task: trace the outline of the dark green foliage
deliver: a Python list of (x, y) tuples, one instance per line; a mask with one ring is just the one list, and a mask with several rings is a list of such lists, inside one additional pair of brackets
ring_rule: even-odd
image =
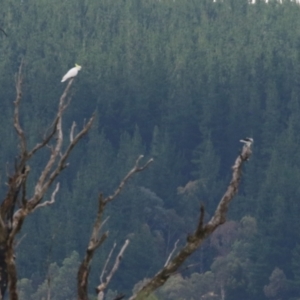
[[(99, 273), (113, 240), (132, 239), (120, 271), (112, 285), (112, 289), (128, 293), (136, 281), (152, 276), (164, 262), (179, 237), (181, 245), (197, 223), (200, 202), (206, 206), (206, 220), (212, 214), (229, 180), (231, 166), (241, 146), (239, 140), (247, 136), (254, 137), (254, 155), (245, 169), (240, 191), (229, 212), (231, 219), (238, 220), (249, 214), (257, 220), (257, 234), (246, 243), (247, 237), (232, 246), (231, 254), (217, 260), (216, 253), (208, 243), (189, 262), (197, 264), (202, 257), (199, 269), (186, 272), (192, 279), (172, 280), (181, 298), (179, 285), (197, 280), (213, 283), (222, 265), (228, 277), (226, 288), (228, 299), (265, 299), (264, 286), (272, 286), (270, 276), (278, 267), (287, 278), (286, 295), (299, 296), (299, 247), (300, 207), (299, 203), (300, 127), (300, 6), (292, 1), (249, 4), (244, 0), (227, 0), (214, 2), (210, 0), (114, 0), (75, 0), (69, 1), (21, 0), (1, 3), (0, 25), (9, 36), (0, 35), (0, 138), (1, 194), (5, 195), (6, 163), (8, 172), (12, 169), (17, 152), (17, 140), (12, 127), (13, 101), (15, 97), (13, 76), (25, 55), (25, 75), (22, 105), (22, 123), (31, 146), (40, 140), (54, 115), (63, 86), (60, 82), (62, 75), (77, 62), (83, 66), (73, 86), (72, 102), (64, 122), (66, 140), (74, 119), (79, 127), (94, 110), (97, 114), (97, 121), (90, 133), (76, 149), (70, 159), (70, 167), (60, 176), (61, 189), (55, 205), (38, 211), (26, 221), (23, 232), (28, 234), (16, 252), (20, 276), (32, 280), (21, 284), (32, 295), (44, 281), (50, 262), (59, 264), (75, 250), (82, 256), (91, 232), (99, 193), (110, 194), (133, 165), (139, 154), (154, 158), (154, 162), (149, 169), (131, 180), (118, 199), (107, 208), (106, 215), (111, 217), (106, 226), (110, 231), (110, 237), (96, 256), (91, 273), (91, 288), (98, 284)], [(38, 177), (45, 163), (46, 155), (38, 155), (32, 163), (28, 191), (32, 193), (34, 180)], [(204, 273), (213, 265), (214, 274)]]

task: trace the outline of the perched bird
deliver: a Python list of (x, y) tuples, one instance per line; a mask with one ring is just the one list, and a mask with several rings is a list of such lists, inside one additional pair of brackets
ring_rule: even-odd
[(63, 82), (71, 78), (75, 77), (78, 73), (79, 69), (80, 71), (82, 67), (79, 65), (75, 64), (75, 67), (69, 70), (63, 77), (61, 81), (62, 82)]
[(254, 141), (253, 138), (251, 138), (247, 137), (247, 138), (240, 140), (240, 142), (244, 143), (246, 146), (250, 148)]

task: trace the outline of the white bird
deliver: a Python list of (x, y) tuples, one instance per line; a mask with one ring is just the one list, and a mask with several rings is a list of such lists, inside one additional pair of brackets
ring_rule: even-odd
[(253, 138), (250, 138), (248, 137), (239, 141), (245, 144), (245, 146), (246, 146), (250, 148), (254, 141)]
[(79, 69), (80, 71), (82, 67), (80, 65), (76, 64), (75, 63), (75, 67), (70, 69), (63, 77), (61, 81), (62, 82), (63, 82), (71, 78), (75, 77), (78, 73)]

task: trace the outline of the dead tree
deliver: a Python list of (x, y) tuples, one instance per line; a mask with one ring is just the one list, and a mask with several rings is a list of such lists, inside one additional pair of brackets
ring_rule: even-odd
[[(102, 194), (99, 195), (98, 206), (98, 213), (94, 224), (93, 229), (89, 243), (88, 247), (87, 247), (85, 256), (79, 268), (77, 278), (78, 300), (88, 300), (87, 288), (90, 265), (92, 261), (94, 253), (97, 249), (104, 241), (108, 237), (108, 232), (103, 233), (99, 238), (101, 228), (105, 221), (102, 222), (103, 215), (106, 205), (115, 199), (120, 193), (129, 179), (135, 174), (142, 171), (146, 169), (153, 160), (153, 159), (148, 160), (146, 164), (142, 166), (139, 166), (139, 162), (143, 157), (143, 155), (140, 155), (136, 162), (134, 166), (128, 173), (120, 183), (118, 187), (113, 194), (105, 198), (104, 198)], [(103, 276), (106, 269), (106, 263), (103, 269), (102, 273), (100, 277), (100, 285), (96, 289), (98, 300), (102, 300), (104, 296), (104, 292), (118, 268), (124, 252), (129, 243), (129, 240), (126, 240), (116, 259), (113, 267), (108, 276), (103, 281)], [(109, 254), (107, 262), (111, 258)]]
[(244, 162), (248, 161), (252, 153), (251, 148), (251, 144), (247, 145), (245, 144), (241, 152), (236, 159), (234, 164), (232, 167), (232, 178), (226, 191), (219, 203), (214, 214), (208, 223), (204, 225), (204, 215), (205, 211), (203, 206), (201, 206), (199, 220), (194, 233), (188, 236), (185, 246), (179, 250), (175, 257), (168, 262), (156, 275), (135, 294), (128, 300), (140, 300), (144, 299), (161, 286), (174, 274), (178, 271), (179, 267), (184, 263), (187, 258), (199, 248), (202, 243), (215, 229), (226, 221), (226, 217), (229, 205), (231, 201), (237, 193), (242, 173), (242, 167)]
[[(236, 159), (232, 169), (232, 178), (212, 217), (208, 223), (204, 225), (204, 219), (205, 209), (201, 204), (199, 220), (194, 233), (188, 236), (185, 246), (178, 251), (174, 258), (172, 257), (177, 248), (177, 241), (163, 268), (138, 291), (128, 299), (131, 300), (144, 300), (153, 292), (160, 287), (165, 284), (170, 277), (178, 273), (179, 269), (189, 256), (196, 251), (207, 237), (212, 234), (215, 229), (226, 221), (227, 212), (231, 201), (237, 193), (242, 174), (242, 167), (244, 162), (248, 161), (252, 154), (251, 143), (244, 145), (241, 152)], [(89, 245), (86, 251), (86, 255), (80, 267), (78, 274), (78, 300), (88, 300), (87, 295), (87, 285), (89, 268), (94, 252), (107, 237), (108, 232), (103, 234), (98, 238), (99, 232), (101, 228), (101, 218), (106, 205), (116, 197), (129, 178), (136, 172), (144, 170), (152, 160), (148, 161), (146, 165), (140, 168), (138, 165), (141, 156), (137, 161), (133, 169), (127, 174), (114, 194), (104, 199), (101, 194), (99, 198), (99, 204), (98, 215), (93, 230)], [(107, 287), (111, 278), (114, 273), (110, 273), (107, 280), (103, 282), (100, 275), (100, 284), (96, 289), (98, 300), (102, 300), (104, 296), (104, 291)], [(116, 271), (117, 267), (112, 270)]]
[[(14, 245), (15, 237), (22, 227), (25, 218), (37, 209), (51, 204), (55, 202), (55, 197), (59, 189), (59, 183), (56, 184), (49, 201), (43, 201), (44, 196), (54, 182), (60, 174), (68, 165), (67, 160), (72, 150), (80, 140), (90, 129), (94, 119), (94, 114), (78, 133), (74, 134), (75, 124), (71, 129), (70, 140), (66, 148), (63, 145), (64, 136), (62, 126), (62, 120), (64, 113), (69, 105), (70, 101), (68, 94), (74, 79), (70, 80), (60, 98), (57, 111), (52, 124), (41, 142), (37, 143), (32, 149), (28, 149), (26, 135), (20, 123), (19, 113), (22, 96), (22, 69), (23, 63), (21, 63), (16, 79), (16, 99), (14, 103), (14, 127), (17, 133), (20, 151), (19, 156), (15, 163), (14, 173), (8, 177), (8, 190), (5, 198), (0, 207), (0, 290), (1, 292), (0, 299), (3, 298), (8, 285), (10, 300), (18, 300), (17, 285), (17, 274), (14, 256)], [(37, 180), (34, 184), (34, 189), (30, 195), (26, 189), (26, 184), (30, 170), (29, 164), (33, 156), (40, 150), (44, 150), (49, 152), (49, 157)]]
[[(14, 258), (14, 243), (16, 235), (21, 229), (25, 218), (38, 208), (50, 205), (55, 202), (55, 197), (59, 189), (59, 183), (57, 183), (49, 201), (42, 201), (46, 193), (60, 174), (67, 166), (67, 160), (72, 150), (83, 136), (89, 131), (94, 119), (94, 114), (78, 134), (74, 134), (76, 123), (72, 125), (70, 132), (70, 141), (64, 150), (63, 145), (63, 136), (62, 121), (63, 115), (70, 102), (67, 97), (74, 78), (69, 81), (60, 99), (57, 112), (49, 131), (41, 142), (36, 144), (32, 149), (28, 149), (26, 135), (20, 123), (19, 111), (22, 94), (22, 63), (16, 78), (16, 95), (14, 114), (14, 127), (18, 135), (20, 151), (13, 174), (8, 177), (8, 190), (5, 198), (0, 206), (0, 300), (4, 296), (8, 285), (10, 300), (18, 300), (17, 285), (17, 273)], [(152, 278), (135, 294), (128, 300), (144, 300), (153, 292), (162, 285), (173, 275), (177, 273), (180, 267), (190, 255), (196, 251), (207, 237), (219, 226), (225, 222), (229, 204), (237, 192), (241, 178), (243, 163), (249, 160), (252, 153), (250, 144), (245, 144), (241, 152), (236, 159), (232, 169), (232, 179), (214, 214), (208, 223), (204, 224), (204, 207), (201, 205), (199, 220), (194, 233), (188, 236), (185, 246), (178, 250), (174, 258), (171, 258), (177, 249), (177, 244), (160, 271)], [(99, 233), (106, 220), (102, 221), (105, 207), (118, 196), (129, 179), (135, 174), (146, 169), (153, 159), (150, 159), (144, 166), (138, 166), (143, 156), (139, 156), (134, 166), (124, 178), (112, 195), (107, 197), (99, 196), (98, 212), (84, 259), (80, 265), (77, 277), (78, 295), (78, 300), (87, 300), (87, 288), (89, 272), (94, 253), (108, 236), (108, 231), (100, 235)], [(34, 185), (34, 190), (29, 196), (26, 188), (26, 184), (30, 171), (29, 162), (36, 152), (42, 149), (46, 150), (50, 149), (48, 160)], [(100, 284), (96, 289), (99, 300), (103, 299), (107, 287), (118, 267), (129, 241), (126, 241), (119, 253), (109, 274), (104, 279), (105, 266), (100, 279)], [(115, 299), (122, 299), (125, 295), (120, 295)]]

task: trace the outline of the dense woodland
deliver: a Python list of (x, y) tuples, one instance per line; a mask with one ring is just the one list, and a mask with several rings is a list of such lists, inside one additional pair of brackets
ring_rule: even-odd
[[(60, 178), (61, 186), (55, 205), (37, 212), (27, 220), (20, 236), (21, 243), (17, 246), (20, 298), (38, 300), (46, 296), (47, 276), (51, 281), (53, 300), (74, 299), (76, 271), (87, 243), (96, 211), (98, 192), (110, 193), (130, 168), (139, 154), (156, 160), (147, 170), (132, 180), (120, 197), (105, 211), (110, 218), (105, 227), (110, 229), (110, 237), (99, 250), (93, 263), (90, 286), (92, 295), (108, 253), (116, 240), (121, 245), (127, 237), (131, 240), (120, 268), (113, 281), (106, 299), (110, 300), (117, 291), (129, 294), (134, 285), (153, 275), (163, 265), (177, 240), (182, 244), (198, 218), (200, 203), (205, 203), (207, 218), (213, 212), (229, 179), (231, 165), (241, 146), (239, 139), (248, 136), (254, 137), (253, 156), (247, 164), (239, 193), (230, 207), (230, 220), (216, 231), (212, 236), (187, 263), (193, 265), (172, 277), (152, 298), (160, 300), (225, 299), (231, 300), (300, 299), (300, 5), (290, 1), (249, 4), (247, 0), (227, 0), (214, 2), (210, 0), (15, 0), (1, 2), (0, 25), (9, 36), (0, 33), (0, 146), (1, 194), (5, 195), (7, 174), (12, 169), (17, 151), (17, 139), (12, 126), (13, 102), (15, 97), (14, 76), (23, 57), (25, 58), (22, 109), (22, 123), (32, 144), (36, 143), (54, 114), (61, 93), (65, 85), (60, 82), (62, 75), (76, 63), (83, 66), (72, 87), (72, 103), (66, 117), (65, 128), (69, 128), (74, 120), (80, 123), (95, 110), (98, 118), (89, 134), (71, 155), (69, 167)], [(31, 166), (33, 180), (43, 166), (44, 157), (40, 154)]]

